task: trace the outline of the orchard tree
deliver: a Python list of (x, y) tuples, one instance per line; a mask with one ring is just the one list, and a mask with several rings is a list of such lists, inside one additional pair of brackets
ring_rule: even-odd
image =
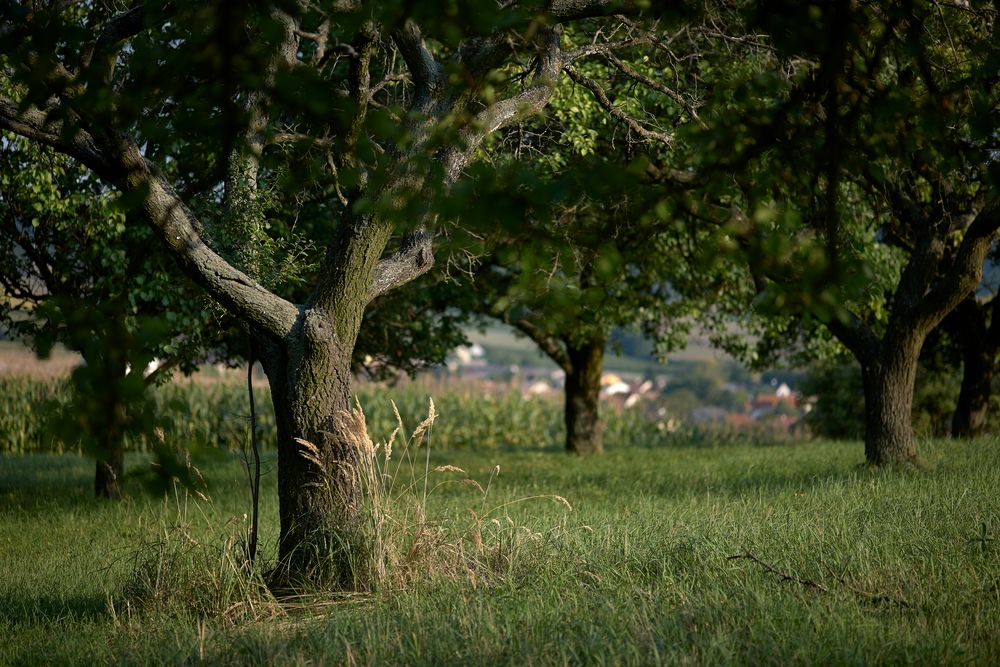
[[(491, 134), (545, 108), (573, 55), (562, 48), (562, 26), (637, 8), (631, 1), (559, 0), (522, 6), (480, 2), (445, 8), (336, 0), (332, 2), (202, 2), (140, 3), (120, 12), (105, 3), (8, 3), (0, 12), (0, 62), (14, 94), (0, 99), (0, 127), (74, 157), (121, 193), (127, 206), (142, 215), (183, 270), (246, 327), (269, 380), (278, 429), (279, 559), (289, 579), (345, 586), (359, 585), (350, 563), (362, 562), (370, 543), (364, 533), (352, 435), (338, 415), (349, 408), (353, 353), (367, 306), (387, 292), (429, 271), (434, 261), (435, 203), (456, 181)], [(304, 276), (309, 297), (295, 303), (274, 288), (289, 250), (269, 233), (269, 215), (301, 206), (302, 191), (321, 197), (328, 224), (316, 228), (317, 268)], [(198, 206), (199, 192), (221, 197), (221, 206)], [(594, 35), (614, 35), (594, 25)]]
[[(942, 323), (940, 333), (928, 340), (927, 346), (954, 369), (961, 365), (961, 381), (951, 421), (951, 436), (957, 438), (974, 438), (986, 434), (1000, 345), (1000, 299), (997, 299), (996, 288), (987, 277), (977, 290), (961, 302)], [(992, 252), (987, 264), (996, 264)]]
[[(98, 497), (120, 499), (127, 437), (159, 438), (148, 389), (169, 379), (176, 369), (188, 375), (208, 353), (234, 364), (247, 358), (246, 341), (228, 328), (224, 314), (212, 308), (161, 249), (148, 226), (128, 223), (115, 195), (74, 159), (9, 135), (0, 148), (0, 287), (6, 297), (0, 318), (5, 333), (29, 344), (42, 356), (57, 342), (82, 355), (84, 364), (73, 372), (74, 400), (49, 416), (53, 430), (69, 444), (78, 444), (97, 459), (94, 489)], [(366, 312), (362, 338), (354, 351), (355, 373), (381, 380), (442, 363), (450, 350), (465, 341), (458, 316), (444, 306), (454, 296), (447, 286), (427, 289), (434, 276), (428, 274), (410, 288), (387, 294)]]
[[(0, 145), (0, 286), (8, 299), (0, 313), (0, 322), (8, 334), (26, 342), (44, 356), (55, 342), (81, 354), (85, 363), (73, 373), (74, 400), (55, 422), (65, 428), (55, 428), (70, 444), (78, 443), (97, 460), (94, 491), (98, 497), (121, 498), (126, 436), (150, 435), (154, 420), (145, 389), (167, 377), (174, 368), (191, 371), (210, 321), (198, 295), (165, 256), (149, 245), (156, 242), (147, 226), (127, 225), (125, 216), (115, 204), (113, 193), (74, 160), (18, 137), (4, 136)], [(156, 357), (156, 368), (143, 372)]]
[(945, 322), (953, 334), (957, 334), (961, 352), (962, 380), (952, 420), (951, 435), (957, 438), (971, 438), (985, 435), (993, 388), (993, 380), (997, 373), (997, 357), (1000, 350), (1000, 300), (994, 295), (984, 302), (979, 302), (974, 295), (966, 298), (952, 313), (953, 320)]
[(607, 163), (587, 161), (592, 177), (581, 183), (560, 183), (565, 201), (519, 202), (525, 218), (521, 224), (504, 228), (493, 252), (479, 256), (470, 277), (471, 285), (460, 304), (475, 312), (504, 321), (536, 344), (565, 373), (564, 400), (565, 447), (568, 452), (584, 455), (603, 451), (599, 405), (604, 356), (615, 327), (643, 328), (657, 332), (666, 348), (668, 334), (675, 346), (683, 341), (685, 330), (680, 318), (690, 302), (675, 298), (674, 285), (668, 284), (669, 274), (681, 275), (680, 267), (687, 269), (680, 247), (667, 235), (641, 222), (639, 214), (624, 203), (614, 204), (629, 177), (615, 178), (621, 167), (609, 171)]
[[(697, 110), (712, 96), (717, 82), (759, 60), (762, 44), (742, 34), (737, 15), (715, 7), (708, 15), (652, 37), (640, 25), (624, 19), (618, 29), (617, 44), (594, 39), (588, 31), (566, 29), (562, 43), (581, 58), (565, 68), (572, 85), (556, 90), (546, 117), (527, 119), (500, 136), (488, 152), (497, 168), (468, 180), (482, 209), (518, 209), (520, 223), (489, 229), (475, 213), (454, 212), (457, 224), (485, 248), (482, 256), (474, 258), (470, 309), (505, 321), (533, 342), (565, 372), (564, 416), (567, 451), (586, 454), (602, 451), (599, 399), (604, 358), (615, 327), (640, 329), (653, 339), (661, 356), (683, 345), (694, 316), (716, 302), (732, 263), (711, 262), (701, 249), (711, 233), (678, 217), (657, 215), (657, 192), (649, 187), (646, 171), (655, 160), (657, 173), (671, 170), (680, 181), (694, 176), (680, 171), (688, 163), (686, 135), (691, 128), (706, 128)], [(476, 243), (460, 242), (465, 251)]]
[[(923, 341), (980, 284), (984, 260), (1000, 228), (996, 126), (1000, 120), (1000, 48), (995, 33), (995, 9), (936, 2), (858, 4), (840, 2), (821, 7), (787, 3), (780, 11), (762, 10), (757, 23), (769, 32), (785, 70), (754, 78), (742, 89), (745, 117), (722, 116), (706, 139), (708, 147), (727, 142), (740, 149), (712, 160), (704, 168), (745, 173), (728, 191), (722, 186), (700, 202), (699, 213), (727, 221), (725, 239), (741, 250), (758, 281), (758, 300), (785, 314), (807, 314), (820, 320), (860, 363), (864, 388), (866, 459), (873, 464), (910, 463), (918, 460), (911, 420), (914, 383)], [(903, 262), (897, 279), (883, 292), (866, 249), (875, 243), (897, 250)], [(857, 307), (872, 303), (872, 296), (883, 299), (873, 310)]]

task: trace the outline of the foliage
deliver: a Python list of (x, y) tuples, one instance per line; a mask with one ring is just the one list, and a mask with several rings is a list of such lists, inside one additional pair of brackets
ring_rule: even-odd
[(864, 434), (864, 395), (862, 386), (860, 369), (856, 364), (844, 363), (830, 363), (823, 365), (819, 365), (810, 372), (801, 389), (805, 395), (816, 398), (816, 404), (806, 418), (811, 431), (821, 437), (842, 440), (854, 440), (862, 438)]
[[(177, 368), (190, 373), (206, 347), (221, 340), (203, 300), (193, 292), (164, 253), (148, 247), (154, 240), (149, 229), (124, 213), (116, 196), (76, 160), (5, 133), (0, 142), (0, 281), (6, 301), (0, 307), (0, 328), (30, 345), (43, 358), (57, 343), (82, 355), (84, 363), (72, 374), (73, 400), (52, 416), (48, 425), (70, 446), (77, 445), (98, 461), (95, 489), (100, 496), (118, 497), (117, 477), (121, 475), (121, 447), (126, 438), (151, 438), (157, 430), (146, 386)], [(162, 450), (157, 470), (175, 469), (173, 453)]]
[[(767, 355), (798, 345), (811, 357), (836, 351), (817, 332), (822, 324), (857, 317), (877, 336), (882, 336), (892, 314), (905, 265), (917, 263), (928, 285), (949, 271), (952, 260), (913, 255), (921, 234), (930, 233), (951, 253), (957, 252), (965, 227), (979, 211), (989, 218), (996, 174), (989, 148), (996, 142), (985, 119), (995, 111), (995, 44), (989, 39), (996, 13), (989, 7), (966, 10), (929, 3), (893, 3), (881, 8), (834, 5), (806, 13), (800, 6), (787, 14), (760, 6), (749, 6), (750, 25), (767, 33), (773, 57), (731, 81), (732, 87), (703, 111), (712, 126), (691, 136), (699, 158), (691, 167), (721, 177), (707, 188), (695, 212), (721, 222), (719, 242), (747, 262), (755, 278), (750, 295), (760, 309), (780, 316), (764, 329)], [(935, 207), (933, 192), (942, 187), (955, 189)], [(953, 221), (953, 227), (934, 222), (939, 216)], [(824, 35), (820, 40), (799, 39), (802, 34)], [(927, 26), (923, 31), (908, 30), (911, 25)], [(733, 169), (742, 176), (732, 182)]]
[(370, 380), (394, 380), (404, 373), (412, 377), (421, 371), (444, 365), (449, 354), (457, 347), (468, 343), (464, 329), (467, 320), (455, 306), (461, 299), (458, 285), (450, 281), (439, 271), (434, 271), (378, 298), (366, 310), (358, 340), (353, 351), (353, 365), (356, 374)]
[[(760, 329), (744, 325), (739, 334), (750, 333), (763, 344), (743, 357), (752, 360), (803, 350), (807, 357), (832, 356), (831, 336), (863, 366), (865, 395), (872, 403), (866, 413), (866, 453), (872, 463), (914, 461), (917, 457), (911, 424), (890, 417), (910, 413), (918, 354), (926, 336), (977, 287), (985, 258), (1000, 229), (996, 160), (997, 79), (996, 12), (994, 7), (901, 2), (876, 5), (841, 3), (776, 12), (762, 4), (748, 7), (749, 27), (764, 34), (771, 55), (703, 110), (707, 126), (688, 137), (698, 147), (690, 168), (705, 177), (687, 204), (687, 214), (716, 226), (718, 243), (748, 268), (751, 280), (743, 282), (744, 302), (734, 301), (735, 313), (747, 313), (749, 306), (778, 318), (763, 321)], [(816, 336), (817, 328), (827, 328), (830, 336)], [(801, 34), (816, 34), (816, 39), (799, 40)]]
[[(57, 342), (81, 353), (90, 350), (87, 340), (112, 337), (111, 327), (120, 321), (128, 335), (141, 339), (143, 346), (129, 352), (140, 356), (124, 361), (141, 369), (154, 357), (169, 358), (184, 371), (192, 371), (202, 348), (218, 341), (215, 323), (206, 311), (206, 304), (194, 293), (165, 254), (158, 250), (150, 230), (125, 214), (113, 192), (78, 162), (5, 132), (0, 147), (0, 281), (7, 300), (0, 309), (0, 324), (11, 334), (33, 346), (43, 356)], [(154, 322), (153, 317), (163, 319), (166, 325)], [(95, 354), (89, 362), (100, 361)]]
[[(628, 19), (594, 39), (592, 27), (570, 27), (561, 35), (565, 50), (583, 55), (566, 68), (572, 84), (556, 89), (544, 115), (525, 120), (490, 144), (489, 161), (455, 189), (461, 202), (471, 198), (481, 210), (520, 212), (501, 228), (487, 223), (467, 208), (454, 211), (458, 253), (470, 254), (475, 295), (468, 309), (505, 320), (540, 345), (543, 352), (592, 340), (608, 340), (615, 327), (642, 331), (652, 338), (661, 357), (684, 344), (693, 319), (712, 307), (737, 280), (731, 276), (734, 266), (714, 262), (704, 247), (712, 232), (683, 220), (649, 187), (648, 168), (683, 171), (690, 160), (685, 139), (691, 128), (705, 125), (698, 114), (720, 80), (732, 76), (731, 69), (757, 57), (753, 47), (741, 50), (738, 57), (719, 40), (720, 24), (734, 19), (719, 8), (679, 24), (666, 22), (662, 34), (652, 35)], [(467, 265), (458, 260), (456, 274)]]

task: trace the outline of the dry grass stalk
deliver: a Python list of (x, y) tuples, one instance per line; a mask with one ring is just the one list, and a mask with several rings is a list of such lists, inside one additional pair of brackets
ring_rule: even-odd
[[(369, 435), (366, 417), (357, 399), (353, 408), (340, 414), (334, 426), (352, 449), (351, 461), (333, 461), (317, 444), (300, 438), (295, 441), (303, 458), (316, 467), (318, 475), (313, 484), (334, 493), (333, 475), (348, 475), (360, 492), (360, 534), (346, 536), (351, 585), (364, 596), (378, 590), (399, 590), (420, 581), (447, 577), (470, 582), (474, 587), (491, 586), (509, 576), (513, 564), (543, 539), (542, 534), (516, 525), (505, 508), (528, 497), (486, 509), (490, 490), (500, 472), (500, 465), (492, 468), (486, 488), (473, 478), (451, 478), (452, 473), (468, 474), (453, 464), (430, 467), (430, 437), (437, 414), (432, 400), (428, 405), (428, 416), (408, 435), (398, 408), (393, 404), (396, 426), (387, 440), (378, 443)], [(236, 623), (278, 619), (290, 613), (321, 613), (331, 604), (358, 599), (328, 592), (277, 601), (268, 591), (261, 567), (248, 570), (232, 537), (221, 550), (200, 543), (180, 523), (137, 568), (133, 588), (137, 596), (128, 596), (116, 609), (131, 609), (131, 599), (145, 599), (145, 605), (165, 609), (186, 607)], [(427, 502), (438, 487), (449, 484), (472, 487), (481, 497), (481, 508), (467, 508), (472, 524), (459, 528), (452, 520), (427, 516)], [(425, 456), (419, 462), (413, 455), (413, 450), (426, 441)], [(572, 510), (564, 496), (534, 496), (547, 498)], [(231, 531), (242, 528), (231, 521), (225, 527)]]

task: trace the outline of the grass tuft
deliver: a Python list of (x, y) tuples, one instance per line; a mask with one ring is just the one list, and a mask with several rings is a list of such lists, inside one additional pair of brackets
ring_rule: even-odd
[(144, 615), (178, 615), (208, 617), (233, 625), (270, 620), (283, 616), (284, 610), (268, 588), (265, 568), (248, 563), (245, 540), (246, 528), (233, 518), (219, 531), (207, 514), (199, 511), (194, 517), (188, 511), (211, 501), (203, 495), (192, 499), (186, 491), (176, 490), (178, 511), (172, 522), (163, 524), (158, 537), (145, 543), (132, 554), (129, 573), (119, 594), (108, 598), (112, 614), (123, 622), (130, 622)]

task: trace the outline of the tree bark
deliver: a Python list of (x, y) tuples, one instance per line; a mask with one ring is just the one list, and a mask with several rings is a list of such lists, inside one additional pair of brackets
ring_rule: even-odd
[(917, 463), (918, 459), (912, 425), (912, 400), (921, 340), (898, 346), (883, 346), (882, 353), (875, 359), (862, 365), (862, 376), (865, 399), (865, 452), (867, 462), (872, 465), (905, 464)]
[(602, 425), (599, 413), (599, 403), (605, 343), (603, 339), (597, 338), (575, 346), (566, 340), (566, 350), (569, 361), (569, 367), (566, 371), (564, 415), (566, 428), (566, 451), (580, 455), (596, 454), (603, 451)]
[(362, 568), (372, 546), (365, 538), (361, 512), (362, 492), (355, 473), (363, 434), (353, 432), (342, 419), (350, 410), (352, 341), (340, 341), (329, 319), (316, 309), (304, 309), (299, 322), (287, 339), (277, 342), (257, 334), (254, 345), (269, 381), (277, 426), (278, 448), (278, 488), (280, 524), (277, 581), (283, 587), (313, 586), (356, 589), (367, 586)]
[[(981, 306), (972, 295), (963, 301), (946, 322), (959, 341), (962, 350), (963, 366), (962, 382), (952, 419), (951, 433), (954, 438), (971, 438), (981, 436), (985, 429), (992, 389), (992, 383), (996, 368), (996, 359), (1000, 334), (1000, 321), (997, 316), (1000, 303), (995, 297), (989, 306)], [(986, 307), (993, 311), (988, 329), (984, 311)]]

